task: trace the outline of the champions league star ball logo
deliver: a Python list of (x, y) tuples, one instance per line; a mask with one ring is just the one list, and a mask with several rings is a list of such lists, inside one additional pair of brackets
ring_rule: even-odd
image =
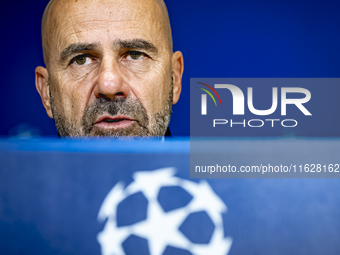
[[(134, 175), (134, 181), (126, 187), (120, 182), (116, 184), (106, 197), (100, 209), (98, 216), (98, 220), (102, 222), (106, 221), (103, 231), (98, 234), (98, 240), (101, 246), (102, 255), (130, 255), (123, 243), (133, 236), (147, 241), (148, 250), (150, 255), (182, 254), (205, 255), (227, 255), (230, 249), (232, 242), (232, 238), (224, 236), (223, 221), (222, 214), (226, 212), (227, 208), (223, 202), (214, 192), (210, 186), (205, 180), (198, 183), (183, 179), (174, 176), (175, 172), (175, 168), (165, 168), (154, 171), (136, 172)], [(132, 196), (139, 196), (145, 197), (147, 203), (146, 208), (146, 218), (130, 225), (121, 226), (117, 218), (118, 207)], [(171, 210), (161, 200), (162, 192), (168, 188), (177, 188), (182, 190), (190, 196), (188, 203), (182, 207)], [(201, 224), (203, 221), (210, 222), (212, 227), (201, 229), (200, 233), (195, 232), (186, 226), (193, 226), (194, 229), (200, 229), (194, 224)], [(204, 232), (209, 232), (209, 239), (202, 242), (198, 237), (205, 234)], [(201, 220), (197, 220), (197, 215), (201, 215)], [(143, 252), (138, 252), (135, 254), (140, 254)], [(192, 234), (197, 237), (191, 237)]]

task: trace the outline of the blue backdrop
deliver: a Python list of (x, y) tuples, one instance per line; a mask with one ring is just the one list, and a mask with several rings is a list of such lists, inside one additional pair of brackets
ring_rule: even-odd
[[(117, 238), (110, 239), (110, 243), (115, 243), (124, 227), (152, 220), (164, 227), (158, 232), (159, 242), (172, 233), (164, 217), (168, 216), (177, 209), (188, 209), (191, 194), (196, 199), (202, 199), (207, 207), (202, 211), (198, 210), (184, 221), (175, 221), (181, 224), (180, 231), (195, 244), (206, 244), (219, 224), (214, 224), (207, 218), (205, 213), (209, 208), (220, 215), (216, 196), (228, 207), (228, 211), (222, 212), (224, 237), (231, 237), (233, 241), (229, 252), (209, 252), (191, 253), (168, 247), (162, 255), (186, 255), (195, 254), (216, 255), (221, 254), (238, 255), (242, 254), (261, 255), (271, 254), (280, 255), (317, 255), (321, 254), (338, 255), (340, 251), (340, 218), (340, 179), (316, 179), (300, 178), (257, 179), (253, 178), (235, 179), (189, 179), (189, 140), (151, 141), (110, 141), (90, 140), (86, 141), (48, 140), (20, 140), (0, 139), (0, 254), (12, 255), (25, 254), (83, 254), (103, 254), (96, 236), (103, 231), (106, 221), (98, 221), (97, 217), (104, 200), (112, 188), (123, 182), (126, 186), (136, 182), (140, 187), (126, 195), (119, 205), (111, 204), (108, 208), (111, 215), (116, 212)], [(284, 163), (280, 158), (292, 161), (308, 159), (302, 163), (340, 163), (333, 154), (322, 153), (317, 157), (313, 157), (316, 150), (322, 148), (339, 148), (338, 143), (334, 143), (332, 139), (303, 139), (290, 140), (291, 149), (287, 151), (287, 141), (278, 139), (240, 140), (230, 140), (234, 153), (226, 153), (223, 157), (231, 163), (257, 164), (255, 155), (260, 155), (263, 163), (274, 162), (278, 165)], [(114, 249), (122, 244), (125, 252), (112, 254), (144, 255), (157, 254), (150, 252), (155, 231), (159, 230), (154, 225), (149, 234), (123, 238)], [(157, 202), (164, 210), (160, 218), (147, 215), (146, 204), (154, 204), (148, 196), (151, 192), (146, 187), (152, 187), (161, 183), (159, 193), (152, 191), (151, 195), (157, 195)], [(175, 186), (173, 177), (158, 178), (159, 174), (152, 169), (174, 167), (181, 182)], [(195, 195), (192, 188), (203, 181), (204, 185), (200, 185), (200, 193)], [(141, 174), (141, 170), (148, 175), (146, 179), (137, 179), (135, 174)], [(183, 190), (184, 182), (191, 183), (191, 188)], [(181, 247), (178, 239), (175, 244), (166, 243), (174, 247)], [(206, 184), (207, 182), (215, 195), (211, 196)], [(304, 144), (308, 144), (303, 153), (300, 152)], [(266, 156), (277, 156), (269, 160)], [(246, 142), (250, 146), (243, 146)]]
[[(216, 0), (212, 1), (200, 0), (167, 0), (173, 32), (174, 50), (180, 50), (184, 53), (185, 68), (182, 94), (179, 102), (174, 108), (170, 126), (173, 134), (178, 136), (189, 135), (189, 90), (190, 78), (229, 77), (340, 77), (340, 53), (338, 49), (340, 42), (340, 17), (338, 13), (340, 5), (339, 1), (309, 1), (295, 0), (286, 1)], [(1, 5), (3, 12), (0, 18), (2, 26), (1, 38), (2, 60), (0, 64), (2, 76), (0, 99), (0, 135), (9, 135), (19, 123), (27, 123), (37, 128), (37, 131), (44, 135), (57, 135), (53, 120), (47, 117), (34, 84), (34, 70), (36, 66), (43, 65), (40, 34), (40, 20), (48, 0), (20, 1), (7, 1)], [(315, 125), (313, 135), (335, 136), (340, 134), (335, 126), (328, 128), (327, 132), (318, 132), (319, 126)], [(334, 118), (334, 111), (328, 112), (329, 118)], [(333, 91), (340, 94), (340, 86)], [(319, 93), (314, 90), (314, 96)], [(312, 99), (311, 104), (317, 104)]]

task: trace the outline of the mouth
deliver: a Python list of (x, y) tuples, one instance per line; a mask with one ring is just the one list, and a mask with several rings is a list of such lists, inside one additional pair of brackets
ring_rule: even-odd
[(130, 126), (137, 121), (126, 116), (117, 116), (113, 117), (109, 116), (101, 116), (94, 124), (94, 126), (104, 129), (118, 129), (125, 128)]
[(102, 122), (111, 123), (115, 123), (126, 120), (124, 119), (106, 119), (102, 120)]

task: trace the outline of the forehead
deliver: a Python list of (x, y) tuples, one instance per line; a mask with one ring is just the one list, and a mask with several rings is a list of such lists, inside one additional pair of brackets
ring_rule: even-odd
[(150, 0), (134, 0), (130, 1), (124, 0), (81, 0), (65, 1), (61, 0), (56, 2), (51, 11), (51, 14), (53, 22), (51, 44), (56, 41), (59, 49), (65, 47), (72, 43), (79, 43), (83, 42), (92, 43), (97, 42), (101, 43), (108, 42), (112, 42), (118, 39), (133, 39), (138, 38), (147, 40), (154, 44), (159, 46), (165, 43), (167, 39), (166, 26), (161, 7), (156, 1)]

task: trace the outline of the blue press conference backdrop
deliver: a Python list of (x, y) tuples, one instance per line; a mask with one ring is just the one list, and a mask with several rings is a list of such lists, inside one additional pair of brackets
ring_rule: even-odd
[[(340, 218), (340, 179), (305, 178), (287, 179), (283, 178), (273, 179), (189, 179), (189, 140), (149, 141), (71, 141), (59, 139), (23, 140), (1, 139), (0, 147), (0, 254), (12, 255), (25, 254), (73, 254), (184, 255), (202, 254), (207, 255), (237, 255), (241, 254), (264, 255), (270, 254), (281, 255), (317, 255), (321, 254), (338, 255), (340, 251)], [(291, 148), (287, 154), (287, 146), (279, 147), (279, 139), (247, 140), (248, 146), (241, 146), (246, 142), (234, 139), (229, 141), (236, 147), (233, 153), (227, 154), (223, 157), (231, 162), (237, 161), (247, 164), (254, 163), (254, 155), (272, 155), (273, 151), (292, 160), (300, 159), (301, 146), (307, 143), (305, 150), (307, 156), (322, 146), (329, 149), (338, 148), (338, 143), (333, 143), (333, 139), (295, 139), (289, 141)], [(333, 156), (331, 162), (327, 153), (322, 153), (316, 158), (332, 163), (339, 163)], [(124, 250), (120, 252), (105, 253), (105, 247)], [(213, 236), (219, 231), (221, 242), (215, 242)], [(186, 238), (190, 239), (188, 249), (178, 249), (184, 246)], [(108, 237), (105, 242), (99, 242), (101, 233)], [(113, 230), (111, 234), (104, 231), (110, 223)], [(278, 155), (274, 160), (278, 164), (282, 163)], [(182, 217), (171, 213), (183, 213)], [(161, 244), (159, 252), (154, 251)], [(232, 239), (232, 245), (227, 241)]]
[[(190, 1), (186, 0), (167, 0), (173, 32), (174, 50), (180, 50), (184, 53), (185, 67), (182, 95), (178, 104), (174, 106), (170, 127), (174, 136), (189, 135), (189, 90), (190, 78), (229, 77), (340, 77), (340, 52), (338, 47), (340, 43), (340, 17), (338, 13), (340, 1), (306, 1), (302, 0), (276, 1), (262, 0), (258, 1), (248, 0), (234, 0), (230, 1), (220, 0), (211, 1), (201, 0)], [(47, 117), (34, 84), (34, 70), (36, 66), (43, 65), (40, 34), (40, 22), (43, 11), (48, 1), (44, 0), (28, 1), (21, 0), (2, 2), (1, 35), (2, 60), (0, 64), (2, 75), (0, 99), (0, 135), (9, 135), (18, 124), (26, 123), (34, 127), (43, 135), (57, 135), (53, 121)], [(323, 130), (320, 125), (315, 125), (309, 134), (302, 133), (299, 135), (326, 136), (340, 136), (340, 130), (334, 125), (327, 126), (327, 131)], [(325, 113), (331, 121), (338, 123), (338, 109), (331, 108)], [(314, 98), (322, 88), (313, 88), (311, 107), (317, 107)], [(340, 87), (335, 87), (333, 95), (340, 95)], [(336, 100), (336, 96), (330, 100)]]

